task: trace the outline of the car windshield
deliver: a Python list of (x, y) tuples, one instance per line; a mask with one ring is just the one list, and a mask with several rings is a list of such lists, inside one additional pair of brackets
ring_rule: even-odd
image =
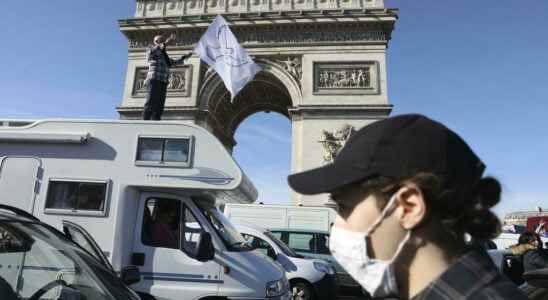
[(292, 249), (287, 246), (284, 242), (279, 239), (273, 234), (269, 231), (267, 231), (263, 233), (272, 240), (281, 250), (284, 254), (290, 257), (299, 257), (299, 255)]
[(37, 299), (86, 299), (90, 300), (109, 299), (140, 299), (137, 295), (128, 288), (110, 271), (106, 269), (98, 261), (54, 229), (37, 223), (13, 221), (2, 221), (0, 225), (0, 266), (0, 294), (3, 300), (36, 298)]
[(211, 224), (212, 224), (216, 231), (221, 237), (223, 241), (229, 250), (240, 251), (247, 251), (251, 250), (251, 249), (245, 240), (241, 235), (234, 227), (226, 217), (215, 207), (209, 207), (207, 208), (203, 208), (202, 210), (205, 216)]

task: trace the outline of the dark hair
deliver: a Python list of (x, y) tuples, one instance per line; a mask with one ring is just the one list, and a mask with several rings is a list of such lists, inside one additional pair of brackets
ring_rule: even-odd
[(486, 240), (495, 238), (500, 233), (501, 227), (499, 219), (490, 209), (499, 202), (501, 193), (501, 185), (495, 178), (489, 177), (483, 178), (474, 186), (457, 186), (447, 181), (443, 177), (430, 173), (419, 173), (406, 179), (396, 180), (380, 177), (366, 181), (361, 185), (366, 191), (377, 195), (381, 206), (386, 205), (390, 196), (398, 190), (404, 183), (412, 183), (418, 186), (425, 199), (427, 212), (423, 224), (430, 222), (435, 222), (439, 225), (432, 232), (433, 240), (445, 244), (465, 245), (465, 234), (469, 234), (474, 240)]
[(534, 232), (526, 231), (520, 235), (518, 240), (518, 244), (529, 244), (534, 241), (538, 241), (540, 237), (535, 233)]

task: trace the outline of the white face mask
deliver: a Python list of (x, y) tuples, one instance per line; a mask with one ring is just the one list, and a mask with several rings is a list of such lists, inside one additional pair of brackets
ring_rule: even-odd
[(365, 233), (349, 231), (335, 226), (332, 227), (329, 243), (331, 252), (334, 257), (343, 268), (374, 298), (378, 297), (397, 296), (398, 290), (393, 263), (411, 236), (409, 231), (404, 239), (400, 244), (393, 258), (389, 261), (383, 261), (370, 258), (367, 252), (367, 239), (371, 234), (391, 211), (395, 202), (395, 194), (390, 200), (379, 217)]

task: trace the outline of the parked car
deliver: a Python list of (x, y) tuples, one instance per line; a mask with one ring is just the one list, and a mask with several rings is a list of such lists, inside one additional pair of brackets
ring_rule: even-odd
[(294, 229), (271, 229), (272, 234), (282, 241), (297, 253), (306, 257), (322, 259), (332, 264), (335, 268), (339, 284), (343, 288), (357, 289), (361, 290), (361, 286), (338, 264), (329, 251), (329, 231)]
[(495, 264), (500, 270), (504, 274), (511, 280), (532, 300), (544, 300), (548, 299), (548, 268), (531, 271), (524, 273), (522, 262), (520, 258), (512, 254), (511, 250), (489, 250), (488, 253)]
[(510, 250), (487, 250), (488, 253), (495, 265), (499, 268), (500, 272), (504, 274), (512, 281), (518, 286), (524, 283), (523, 274), (524, 271), (522, 261), (518, 257), (514, 256)]
[(269, 231), (260, 227), (252, 225), (248, 225), (236, 224), (236, 228), (242, 235), (251, 247), (261, 252), (265, 255), (271, 258), (282, 266), (286, 272), (286, 276), (290, 283), (293, 299), (297, 300), (306, 299), (323, 299), (328, 300), (336, 298), (337, 288), (337, 284), (335, 270), (331, 264), (319, 259), (310, 259), (298, 254), (280, 240)]
[(42, 223), (35, 217), (19, 209), (4, 205), (0, 205), (0, 259), (0, 300), (38, 299), (97, 300), (109, 299), (118, 300), (138, 300), (142, 299), (126, 285), (140, 281), (139, 273), (137, 268), (128, 268), (121, 271), (121, 279), (96, 257), (73, 242), (64, 234), (49, 225)]
[(544, 300), (548, 299), (548, 268), (532, 271), (528, 272), (523, 275), (523, 279), (527, 282), (520, 287), (527, 295), (530, 300)]

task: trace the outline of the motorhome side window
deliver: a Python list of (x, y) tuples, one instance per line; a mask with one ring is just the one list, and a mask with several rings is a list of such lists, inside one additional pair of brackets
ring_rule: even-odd
[(179, 216), (181, 209), (181, 204), (179, 200), (169, 199), (149, 198), (145, 203), (143, 219), (142, 243), (146, 245), (164, 248), (179, 248), (180, 225)]
[(72, 212), (76, 212), (80, 211), (85, 212), (104, 212), (105, 208), (107, 186), (107, 182), (89, 182), (67, 181), (62, 181), (50, 180), (45, 208), (50, 211), (59, 210), (69, 210)]
[(164, 163), (185, 164), (189, 164), (191, 143), (191, 138), (163, 138), (139, 137), (136, 161), (142, 163)]
[(183, 232), (183, 242), (182, 246), (185, 252), (191, 255), (196, 255), (197, 249), (197, 244), (199, 240), (201, 234), (204, 230), (191, 211), (186, 206), (182, 206), (184, 207), (183, 215), (184, 215), (183, 225), (184, 223)]
[[(180, 201), (173, 199), (153, 198), (149, 198), (145, 203), (143, 222), (142, 241), (144, 245), (163, 248), (168, 248), (179, 249), (180, 244), (183, 249), (186, 253), (194, 254), (199, 237), (203, 230), (201, 226), (187, 207), (182, 205)], [(181, 236), (183, 238), (181, 244)]]

